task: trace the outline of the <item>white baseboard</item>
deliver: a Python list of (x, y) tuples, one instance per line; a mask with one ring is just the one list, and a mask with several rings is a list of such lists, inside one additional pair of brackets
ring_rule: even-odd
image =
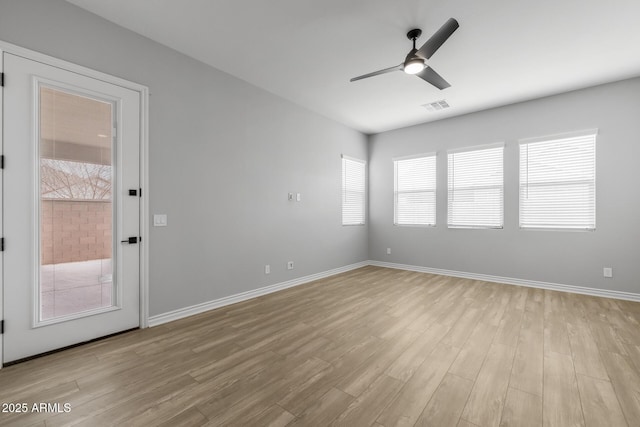
[(261, 296), (314, 281), (331, 276), (349, 271), (370, 265), (368, 261), (364, 261), (330, 270), (298, 278), (253, 290), (229, 296), (203, 303), (175, 310), (165, 313), (149, 317), (147, 326), (152, 327), (207, 311)]
[(370, 265), (374, 266), (405, 270), (492, 282), (551, 290), (624, 300), (640, 302), (640, 294), (610, 290), (606, 290), (522, 279), (473, 273), (385, 262), (370, 260), (349, 265), (268, 286), (180, 309), (149, 317), (148, 326), (152, 327), (225, 306), (254, 298), (328, 277)]
[(609, 298), (640, 302), (640, 294), (611, 290), (607, 290), (569, 285), (544, 282), (522, 279), (471, 273), (417, 266), (376, 261), (370, 260), (369, 265), (412, 271), (455, 277), (486, 281), (514, 285), (544, 289)]

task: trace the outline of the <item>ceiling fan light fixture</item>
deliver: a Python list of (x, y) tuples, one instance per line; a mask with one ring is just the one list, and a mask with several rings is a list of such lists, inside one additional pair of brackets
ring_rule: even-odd
[(429, 61), (431, 57), (456, 30), (459, 26), (458, 22), (453, 18), (451, 18), (439, 29), (419, 48), (416, 47), (416, 40), (421, 36), (422, 32), (420, 29), (414, 28), (407, 33), (407, 38), (412, 41), (413, 48), (407, 54), (404, 61), (398, 65), (355, 77), (349, 80), (352, 82), (396, 71), (402, 70), (407, 74), (415, 75), (441, 91), (451, 85), (430, 67), (426, 65), (426, 61)]
[(419, 58), (415, 58), (408, 60), (404, 65), (404, 72), (408, 74), (416, 74), (422, 71), (425, 67), (425, 63), (423, 59)]

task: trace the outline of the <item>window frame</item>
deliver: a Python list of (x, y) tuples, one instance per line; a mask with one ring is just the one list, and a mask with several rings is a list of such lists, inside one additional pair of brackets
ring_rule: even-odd
[[(393, 221), (394, 226), (407, 227), (435, 227), (437, 224), (437, 152), (432, 152), (393, 158), (394, 172), (394, 217)], [(433, 189), (410, 190), (398, 191), (398, 163), (400, 162), (412, 160), (416, 160), (419, 159), (433, 159), (433, 180), (434, 184)], [(433, 223), (398, 223), (398, 197), (400, 194), (417, 193), (430, 193), (433, 193)]]
[[(361, 226), (366, 225), (367, 219), (367, 173), (367, 162), (364, 160), (344, 155), (341, 155), (342, 180), (341, 191), (341, 202), (342, 207), (341, 209), (342, 213), (341, 226)], [(362, 192), (362, 222), (345, 222), (346, 194), (350, 193), (347, 187), (347, 169), (346, 168), (347, 162), (358, 163), (362, 165), (363, 169), (362, 177), (363, 181)], [(350, 190), (354, 193), (358, 194), (361, 192), (356, 190)]]
[[(505, 184), (504, 175), (504, 168), (505, 142), (496, 143), (471, 146), (448, 150), (447, 153), (447, 229), (504, 229)], [(501, 182), (500, 186), (492, 185), (473, 187), (464, 187), (458, 190), (489, 189), (500, 188), (500, 225), (494, 225), (496, 226), (477, 224), (452, 224), (452, 190), (455, 194), (456, 189), (453, 187), (452, 174), (456, 175), (451, 169), (451, 156), (459, 153), (463, 153), (487, 150), (501, 148), (501, 154), (500, 158), (501, 166), (500, 170), (501, 176)]]
[[(518, 221), (519, 229), (523, 230), (558, 231), (570, 232), (595, 231), (597, 227), (597, 144), (598, 128), (583, 130), (530, 138), (526, 138), (518, 140), (518, 173), (519, 177), (518, 186)], [(573, 226), (527, 225), (523, 225), (523, 207), (522, 192), (523, 188), (522, 173), (522, 152), (523, 146), (528, 146), (531, 144), (568, 140), (583, 137), (593, 137), (593, 180), (555, 181), (556, 185), (568, 185), (573, 184), (578, 185), (591, 184), (593, 191), (592, 209), (593, 219), (592, 223), (594, 227), (584, 226)], [(540, 186), (553, 185), (553, 183), (547, 183), (545, 184), (537, 184)], [(532, 187), (531, 183), (526, 183), (527, 187)]]

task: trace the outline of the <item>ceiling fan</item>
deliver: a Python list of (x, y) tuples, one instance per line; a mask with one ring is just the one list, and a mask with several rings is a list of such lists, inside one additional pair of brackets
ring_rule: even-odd
[(407, 38), (413, 41), (413, 48), (407, 55), (404, 62), (396, 66), (373, 72), (350, 79), (351, 82), (395, 71), (403, 70), (406, 74), (414, 74), (437, 88), (441, 90), (451, 86), (450, 84), (425, 63), (456, 30), (460, 26), (454, 18), (450, 18), (437, 32), (418, 49), (416, 49), (416, 40), (423, 32), (419, 29), (412, 29), (407, 34)]

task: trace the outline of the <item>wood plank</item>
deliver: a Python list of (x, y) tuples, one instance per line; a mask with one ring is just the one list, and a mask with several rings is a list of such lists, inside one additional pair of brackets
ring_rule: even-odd
[(557, 353), (567, 355), (571, 355), (571, 350), (569, 342), (568, 333), (565, 319), (562, 313), (552, 312), (545, 312), (544, 319), (544, 351), (545, 355), (552, 353)]
[(375, 422), (379, 415), (400, 390), (403, 384), (401, 381), (387, 376), (383, 374), (366, 390), (355, 400), (346, 409), (331, 425), (342, 426), (369, 426)]
[(469, 338), (482, 315), (482, 311), (476, 308), (470, 307), (472, 308), (467, 308), (463, 315), (458, 318), (456, 322), (452, 324), (451, 328), (442, 340), (443, 344), (453, 347), (461, 348)]
[(525, 311), (538, 312), (542, 313), (544, 310), (544, 290), (537, 288), (528, 288), (528, 296), (525, 305)]
[(509, 303), (511, 296), (510, 290), (509, 292), (502, 292), (501, 290), (493, 288), (496, 295), (495, 299), (493, 299), (492, 303), (485, 306), (485, 312), (482, 321), (495, 326), (499, 327), (505, 312), (509, 306)]
[(500, 424), (501, 427), (542, 427), (542, 396), (527, 393), (510, 387), (508, 390)]
[(389, 376), (400, 380), (404, 382), (411, 378), (416, 370), (432, 352), (451, 327), (438, 324), (434, 324), (421, 335), (386, 369), (385, 374)]
[(489, 350), (483, 365), (476, 380), (462, 415), (462, 418), (470, 422), (483, 426), (495, 426), (499, 423), (506, 395), (510, 374), (515, 352), (515, 348), (501, 344), (493, 344)]
[(516, 310), (520, 311), (524, 311), (526, 307), (526, 303), (529, 296), (529, 288), (522, 286), (517, 286), (513, 288), (512, 307)]
[(640, 420), (640, 375), (638, 375), (626, 357), (616, 353), (602, 351), (601, 354), (603, 363), (605, 366), (619, 402), (626, 419), (630, 425), (634, 425), (635, 421)]
[(184, 389), (194, 385), (195, 381), (188, 375), (183, 375), (168, 382), (166, 387), (160, 387), (149, 390), (146, 392), (140, 392), (133, 396), (120, 400), (122, 396), (118, 395), (117, 405), (111, 405), (99, 407), (99, 401), (106, 402), (100, 398), (87, 405), (83, 405), (79, 407), (72, 406), (72, 411), (67, 413), (60, 413), (46, 420), (47, 425), (55, 426), (68, 425), (70, 420), (77, 420), (82, 416), (85, 423), (93, 425), (123, 425), (126, 421), (138, 416), (142, 418), (147, 418), (147, 411), (155, 406), (160, 402), (172, 399), (182, 393)]
[(450, 368), (449, 372), (453, 374), (474, 381), (488, 352), (494, 337), (498, 329), (498, 327), (481, 322), (476, 325), (469, 338), (462, 348), (456, 359)]
[(328, 425), (336, 418), (345, 411), (354, 399), (351, 395), (332, 387), (322, 396), (315, 402), (303, 411), (298, 418), (289, 425), (292, 426), (321, 426)]
[(613, 326), (609, 323), (605, 321), (589, 319), (589, 325), (594, 340), (598, 348), (602, 351), (617, 353), (623, 355), (627, 354), (624, 343)]
[(350, 339), (345, 342), (332, 342), (327, 346), (318, 351), (315, 356), (334, 365), (345, 359), (352, 359), (361, 360), (369, 357), (380, 349), (385, 341), (377, 337), (359, 334), (350, 335)]
[(581, 405), (580, 398), (577, 386), (573, 363), (571, 356), (555, 353), (548, 353), (544, 359), (544, 378), (543, 403), (544, 407), (543, 418), (543, 424), (550, 427), (585, 426)]
[[(235, 360), (230, 363), (215, 364), (194, 370), (190, 374), (196, 381), (201, 382), (212, 380), (221, 385), (230, 381), (234, 381), (239, 375), (249, 375), (255, 372), (262, 370), (266, 364), (271, 364), (284, 358), (270, 351), (268, 352), (257, 352), (259, 353), (250, 352), (246, 353), (247, 357), (239, 363), (234, 364)], [(211, 367), (216, 365), (217, 369)]]
[(634, 367), (637, 375), (640, 376), (640, 346), (626, 345), (626, 349), (627, 353), (629, 356), (630, 363), (632, 367)]
[(290, 426), (295, 421), (296, 417), (276, 404), (269, 406), (265, 411), (257, 413), (255, 416), (248, 418), (245, 425), (269, 427), (281, 427)]
[(394, 399), (378, 417), (377, 421), (384, 425), (393, 426), (405, 425), (410, 426), (417, 420), (450, 367), (460, 350), (440, 343), (423, 363)]
[(567, 325), (574, 363), (576, 373), (587, 375), (605, 380), (609, 380), (606, 370), (601, 360), (599, 349), (592, 335), (588, 324), (586, 320), (576, 318), (569, 321)]
[(299, 415), (340, 381), (354, 368), (366, 363), (369, 358), (381, 349), (380, 345), (382, 341), (378, 338), (372, 337), (367, 337), (363, 343), (351, 344), (352, 348), (333, 361), (328, 369), (310, 378), (296, 389), (291, 391), (278, 399), (278, 404), (295, 415)]
[(624, 343), (632, 345), (640, 345), (640, 319), (636, 313), (628, 313), (618, 310), (608, 310), (606, 319), (615, 329), (618, 335)]
[(195, 407), (187, 407), (184, 411), (176, 413), (174, 416), (168, 417), (168, 419), (160, 424), (158, 424), (158, 427), (181, 427), (202, 426), (206, 424), (209, 420)]
[(337, 384), (337, 388), (355, 397), (359, 396), (362, 392), (370, 386), (376, 378), (380, 376), (401, 354), (417, 337), (420, 333), (407, 330), (406, 333), (396, 339), (390, 340), (385, 343), (385, 348), (369, 359), (366, 363), (352, 370)]
[(198, 407), (212, 422), (218, 425), (248, 425), (255, 419), (259, 418), (259, 414), (267, 411), (280, 398), (292, 390), (296, 390), (300, 384), (304, 383), (309, 378), (324, 370), (329, 365), (319, 359), (310, 359), (290, 370), (290, 364), (285, 362), (280, 366), (276, 366), (270, 373), (232, 394), (220, 398), (216, 397)]
[(460, 417), (473, 385), (472, 381), (450, 374), (446, 374), (434, 395), (416, 421), (415, 426), (431, 426), (435, 427), (444, 426), (453, 426), (458, 422), (457, 426), (473, 426), (473, 424), (459, 418)]
[[(46, 427), (45, 421), (40, 421), (32, 423), (31, 418), (33, 414), (23, 414), (23, 417), (11, 421), (3, 422), (2, 426), (5, 427)], [(0, 420), (4, 419), (0, 415)]]
[(525, 330), (534, 333), (542, 335), (544, 334), (544, 322), (543, 305), (536, 305), (535, 311), (531, 311), (527, 310), (524, 313), (521, 328), (521, 330)]
[(577, 374), (577, 379), (583, 411), (587, 427), (608, 426), (627, 426), (627, 424), (615, 392), (610, 382), (605, 380), (590, 377), (585, 375)]
[[(21, 417), (0, 413), (0, 425), (97, 425), (317, 425), (338, 424), (391, 426), (396, 424), (481, 426), (538, 424), (537, 406), (541, 398), (544, 425), (624, 425), (621, 416), (632, 426), (640, 415), (640, 304), (578, 295), (370, 266), (149, 329), (134, 331), (12, 366), (0, 370), (0, 401), (70, 402), (73, 409), (71, 413), (36, 413)], [(358, 396), (349, 395), (337, 387), (343, 387)]]
[[(295, 393), (302, 385), (307, 383), (309, 379), (330, 371), (331, 366), (319, 359), (309, 359), (300, 364), (293, 364), (283, 360), (268, 365), (262, 370), (234, 382), (226, 388), (219, 389), (218, 383), (215, 379), (206, 383), (213, 391), (207, 401), (198, 403), (199, 410), (210, 419), (216, 419), (220, 422), (230, 422), (234, 417), (245, 416), (245, 411), (256, 408), (263, 410), (275, 403), (289, 393)], [(261, 403), (265, 403), (265, 407), (261, 407)]]
[(633, 301), (619, 300), (613, 300), (614, 302), (622, 311), (636, 313), (640, 313), (640, 302)]
[(515, 352), (515, 348), (501, 344), (492, 344), (481, 368), (466, 405), (462, 414), (462, 418), (472, 423), (484, 426), (498, 425), (507, 392), (513, 359)]
[(564, 307), (562, 299), (563, 293), (561, 292), (550, 290), (544, 290), (544, 309), (545, 315), (550, 314), (560, 314), (564, 312)]
[[(494, 340), (495, 343), (507, 345), (513, 347), (517, 347), (524, 311), (517, 310), (512, 307), (510, 307), (505, 313), (503, 318), (500, 323), (499, 327)], [(515, 302), (519, 302), (517, 299)]]
[[(182, 370), (171, 370), (157, 371), (151, 376), (145, 367), (131, 380), (125, 376), (117, 376), (109, 379), (105, 382), (101, 381), (81, 385), (79, 392), (67, 397), (64, 401), (70, 403), (73, 410), (68, 413), (56, 414), (46, 420), (47, 425), (55, 426), (76, 423), (87, 422), (114, 408), (122, 408), (128, 406), (127, 410), (144, 411), (144, 409), (130, 406), (131, 402), (140, 399), (144, 399), (146, 395), (151, 395), (150, 391), (155, 389), (173, 391), (177, 389), (183, 392), (198, 384), (195, 380)], [(148, 405), (156, 402), (147, 400)]]
[(542, 396), (543, 388), (543, 335), (522, 328), (518, 344), (511, 373), (510, 386), (518, 390)]

